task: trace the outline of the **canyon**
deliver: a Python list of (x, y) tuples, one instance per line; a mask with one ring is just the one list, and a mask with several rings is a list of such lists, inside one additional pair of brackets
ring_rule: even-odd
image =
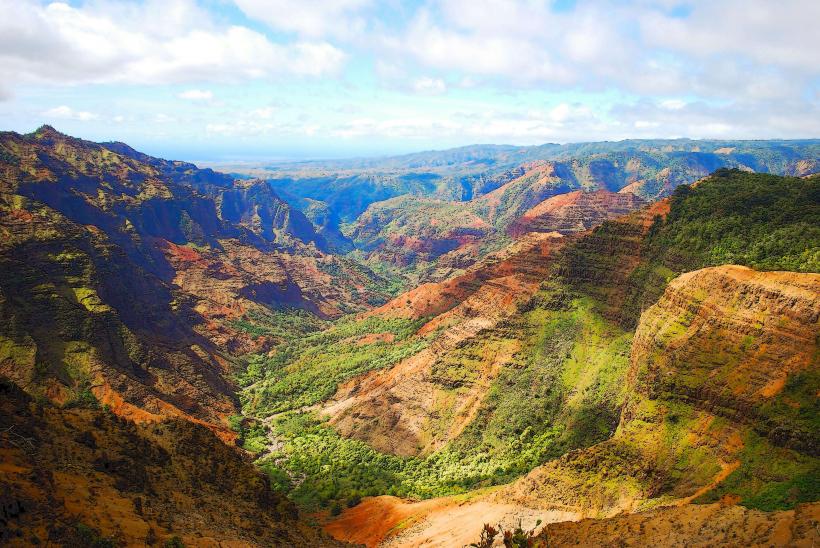
[(139, 544), (336, 546), (348, 542), (370, 546), (455, 546), (478, 542), (485, 524), (532, 531), (532, 545), (639, 545), (659, 538), (674, 545), (812, 545), (820, 511), (818, 431), (820, 292), (820, 179), (818, 142), (643, 141), (533, 147), (472, 147), (393, 158), (276, 165), (231, 174), (151, 157), (120, 143), (83, 142), (45, 126), (30, 134), (0, 133), (0, 359), (3, 543), (25, 546), (33, 542)]

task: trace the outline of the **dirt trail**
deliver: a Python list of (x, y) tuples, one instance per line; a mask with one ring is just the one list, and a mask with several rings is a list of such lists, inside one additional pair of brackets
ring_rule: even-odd
[[(325, 531), (338, 540), (366, 546), (370, 548), (379, 547), (401, 548), (466, 546), (478, 539), (484, 523), (511, 528), (521, 523), (522, 527), (528, 530), (536, 527), (536, 523), (541, 520), (539, 529), (549, 524), (577, 521), (589, 516), (566, 509), (535, 509), (523, 505), (487, 500), (495, 489), (465, 495), (439, 498), (416, 502), (406, 501), (396, 497), (384, 496), (368, 498), (354, 508), (347, 509), (337, 518), (324, 526)], [(690, 496), (673, 501), (667, 508), (678, 507), (688, 507), (692, 501), (713, 489), (739, 467), (740, 461), (727, 463), (721, 461), (721, 470), (713, 479)], [(640, 505), (636, 499), (630, 506), (634, 509)], [(603, 524), (607, 520), (592, 520)]]
[(680, 499), (677, 503), (678, 506), (682, 506), (690, 503), (699, 497), (714, 489), (718, 485), (722, 482), (733, 472), (740, 466), (741, 462), (739, 460), (731, 463), (720, 462), (721, 470), (710, 483), (700, 488), (693, 494), (685, 498)]
[(539, 518), (543, 524), (579, 519), (576, 513), (556, 510), (536, 510), (517, 505), (496, 503), (475, 499), (466, 501), (464, 497), (446, 497), (417, 502), (408, 502), (392, 496), (381, 496), (366, 499), (356, 507), (344, 511), (340, 517), (325, 526), (325, 530), (336, 539), (358, 544), (363, 544), (370, 548), (378, 546), (386, 546), (399, 548), (464, 546), (477, 541), (484, 523), (501, 524), (505, 527), (512, 527), (520, 524), (527, 529), (534, 528)]

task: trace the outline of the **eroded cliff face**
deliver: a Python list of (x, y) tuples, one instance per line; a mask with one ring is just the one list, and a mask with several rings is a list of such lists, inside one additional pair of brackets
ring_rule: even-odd
[(176, 298), (172, 289), (156, 276), (131, 263), (124, 250), (96, 228), (77, 225), (49, 207), (5, 194), (0, 200), (0, 268), (4, 274), (0, 283), (0, 371), (31, 393), (60, 403), (101, 401), (117, 413), (138, 420), (156, 420), (164, 416), (182, 416), (211, 423), (228, 438), (233, 437), (222, 424), (224, 417), (236, 411), (231, 385), (223, 379), (229, 368), (227, 359), (210, 340), (196, 333), (197, 315), (188, 299)]
[(403, 196), (373, 204), (357, 218), (350, 236), (370, 264), (382, 264), (408, 271), (420, 271), (444, 255), (477, 247), (480, 241), (494, 231), (493, 227), (480, 217), (471, 212), (460, 203), (413, 196)]
[(650, 263), (646, 245), (647, 237), (655, 223), (663, 220), (670, 211), (670, 200), (661, 200), (637, 211), (606, 221), (578, 240), (576, 244), (567, 248), (558, 266), (558, 273), (567, 285), (593, 298), (604, 316), (625, 328), (634, 329), (641, 312), (653, 304), (661, 294), (668, 281), (675, 277), (675, 272), (667, 267)]
[[(456, 436), (471, 419), (492, 381), (515, 350), (515, 343), (485, 355), (486, 362), (475, 367), (478, 376), (467, 389), (455, 395), (441, 391), (441, 383), (432, 368), (444, 356), (469, 340), (482, 334), (513, 314), (537, 291), (557, 252), (564, 244), (559, 234), (533, 234), (484, 260), (462, 275), (441, 283), (423, 285), (369, 313), (387, 318), (431, 318), (418, 330), (421, 336), (430, 335), (434, 338), (427, 348), (386, 370), (372, 372), (343, 384), (323, 410), (339, 433), (365, 441), (379, 450), (400, 455), (412, 455), (431, 451)], [(431, 431), (430, 418), (439, 415), (450, 416), (450, 422)]]
[[(679, 276), (670, 283), (657, 303), (642, 314), (630, 351), (625, 402), (618, 425), (610, 439), (569, 452), (538, 467), (517, 481), (490, 493), (476, 493), (464, 500), (454, 497), (401, 505), (386, 497), (371, 498), (327, 527), (340, 538), (357, 538), (374, 544), (385, 538), (397, 546), (423, 542), (445, 545), (449, 526), (478, 538), (481, 524), (490, 516), (510, 528), (523, 519), (527, 527), (534, 527), (536, 516), (549, 523), (536, 541), (549, 545), (600, 545), (617, 541), (636, 546), (660, 538), (671, 545), (707, 545), (714, 543), (810, 545), (818, 517), (816, 478), (820, 472), (815, 427), (820, 371), (817, 343), (820, 313), (820, 274), (755, 271), (745, 267), (730, 265), (699, 270)], [(362, 518), (357, 512), (382, 512), (417, 525), (402, 531), (368, 529), (367, 534), (345, 529), (348, 523)], [(583, 394), (596, 383), (574, 385), (574, 394)], [(570, 409), (573, 395), (561, 404)], [(592, 337), (586, 333), (586, 349)]]
[(299, 243), (306, 244), (313, 243), (319, 250), (328, 251), (328, 244), (323, 237), (317, 234), (313, 226), (303, 213), (292, 208), (273, 191), (267, 182), (258, 180), (242, 181), (234, 181), (229, 188), (206, 187), (208, 194), (214, 197), (218, 207), (219, 214), (222, 219), (244, 227), (267, 241), (276, 243), (285, 249), (291, 248), (298, 249)]
[(784, 546), (808, 548), (816, 544), (816, 529), (820, 520), (820, 504), (810, 504), (799, 506), (793, 510), (774, 512), (762, 512), (733, 505), (717, 504), (705, 505), (688, 505), (614, 517), (609, 519), (590, 519), (549, 524), (536, 538), (534, 546), (554, 547), (569, 546), (651, 546), (660, 543), (667, 547), (688, 547), (741, 546), (751, 547)]
[(731, 495), (735, 501), (769, 509), (816, 499), (817, 493), (811, 479), (818, 471), (816, 432), (810, 424), (817, 405), (818, 359), (817, 338), (820, 309), (820, 275), (754, 271), (744, 267), (726, 266), (700, 270), (680, 276), (671, 283), (658, 303), (643, 313), (632, 347), (629, 380), (631, 394), (614, 437), (590, 448), (570, 453), (539, 468), (500, 493), (498, 499), (548, 508), (555, 507), (599, 516), (661, 504), (677, 504)]
[(412, 283), (442, 280), (473, 264), (489, 252), (501, 249), (509, 240), (533, 232), (569, 234), (583, 232), (600, 224), (641, 208), (647, 202), (631, 192), (611, 192), (610, 188), (617, 190), (620, 186), (608, 180), (605, 175), (576, 173), (578, 166), (538, 160), (508, 172), (499, 186), (468, 201), (450, 201), (420, 196), (401, 196), (373, 204), (357, 219), (350, 234), (369, 264), (385, 266), (404, 276)]
[[(618, 384), (622, 369), (600, 358), (608, 347), (617, 348), (623, 335), (617, 325), (598, 328), (597, 313), (609, 319), (632, 318), (625, 302), (634, 296), (630, 291), (629, 279), (642, 264), (645, 238), (653, 223), (668, 212), (668, 202), (661, 202), (609, 221), (592, 231), (561, 237), (558, 232), (541, 232), (529, 229), (511, 244), (444, 282), (423, 284), (369, 313), (385, 317), (429, 318), (418, 335), (436, 334), (429, 348), (386, 371), (373, 372), (344, 384), (325, 408), (338, 432), (365, 441), (378, 449), (403, 455), (429, 453), (455, 439), (491, 406), (484, 398), (501, 372), (508, 368), (518, 368), (531, 352), (547, 352), (553, 373), (530, 373), (541, 376), (555, 374), (567, 380), (554, 390), (563, 394), (548, 397), (567, 402), (567, 428), (575, 422), (569, 417), (592, 405), (604, 405), (606, 410), (588, 411), (601, 416), (599, 428), (605, 428), (610, 406), (589, 401), (590, 389), (609, 391), (609, 384)], [(629, 210), (642, 202), (636, 198), (602, 191), (597, 193), (574, 193), (543, 201), (544, 211), (563, 211), (576, 206), (575, 214), (592, 208), (608, 217), (621, 207)], [(539, 328), (529, 322), (558, 322), (567, 331), (554, 336), (555, 344), (546, 351), (531, 346), (545, 344), (534, 334)], [(537, 319), (524, 319), (528, 310), (543, 309)], [(542, 295), (535, 296), (550, 279), (556, 286)], [(571, 308), (572, 312), (559, 313), (549, 308)], [(606, 379), (598, 379), (604, 368), (610, 370)], [(661, 289), (667, 281), (664, 276), (657, 281)], [(570, 444), (577, 446), (585, 436)], [(587, 367), (583, 376), (576, 372)]]
[(778, 546), (813, 547), (816, 542), (816, 529), (820, 523), (820, 503), (801, 504), (791, 510), (768, 512), (744, 508), (727, 500), (720, 503), (673, 506), (603, 518), (583, 518), (569, 511), (536, 509), (482, 500), (436, 499), (412, 503), (391, 497), (378, 497), (367, 500), (357, 507), (344, 511), (342, 516), (327, 525), (326, 530), (340, 539), (372, 548), (378, 546), (409, 548), (424, 546), (439, 548), (467, 545), (479, 541), (483, 523), (511, 531), (519, 527), (538, 532), (530, 545), (536, 548), (582, 546), (587, 547), (610, 546), (653, 546), (660, 545), (674, 547), (747, 546), (762, 547)]
[(602, 223), (603, 221), (616, 218), (641, 208), (646, 204), (644, 200), (628, 192), (616, 193), (605, 190), (598, 190), (592, 192), (576, 191), (563, 194), (547, 199), (527, 211), (510, 225), (508, 231), (511, 236), (516, 237), (528, 232), (550, 232), (555, 231), (564, 234), (586, 231)]
[(149, 157), (121, 144), (102, 145), (72, 138), (45, 126), (33, 134), (1, 133), (0, 140), (0, 264), (3, 272), (0, 289), (0, 371), (32, 393), (61, 403), (98, 400), (118, 413), (140, 421), (179, 416), (211, 424), (226, 440), (234, 437), (224, 420), (239, 409), (233, 384), (227, 379), (232, 372), (232, 357), (246, 352), (267, 350), (279, 341), (265, 336), (258, 337), (239, 327), (249, 317), (268, 318), (283, 309), (298, 308), (326, 318), (371, 308), (371, 303), (384, 301), (386, 293), (377, 287), (380, 279), (365, 268), (320, 250), (322, 243), (301, 213), (291, 210), (261, 181), (234, 182), (230, 177), (184, 163)]
[(302, 523), (293, 504), (271, 491), (268, 479), (235, 448), (226, 446), (206, 428), (181, 419), (140, 426), (103, 410), (63, 409), (37, 403), (8, 381), (0, 378), (0, 492), (0, 541), (6, 546), (29, 546), (40, 544), (63, 546), (91, 546), (95, 539), (109, 539), (117, 545), (160, 545), (176, 536), (187, 546), (334, 546), (338, 544)]
[[(630, 378), (637, 391), (648, 398), (680, 401), (726, 419), (750, 425), (774, 444), (791, 448), (816, 456), (820, 450), (820, 443), (803, 407), (807, 403), (790, 397), (787, 382), (818, 375), (817, 339), (820, 328), (820, 275), (785, 272), (758, 272), (745, 267), (728, 265), (684, 274), (671, 282), (659, 302), (644, 313), (634, 339)], [(775, 402), (784, 402), (784, 409), (778, 410)], [(780, 414), (790, 407), (794, 412)], [(629, 420), (628, 410), (623, 420)]]

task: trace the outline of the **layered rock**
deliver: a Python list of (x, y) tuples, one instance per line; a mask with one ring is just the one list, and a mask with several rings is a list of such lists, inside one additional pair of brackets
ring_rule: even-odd
[(606, 221), (566, 249), (558, 267), (558, 272), (566, 284), (592, 297), (598, 304), (603, 315), (627, 328), (634, 328), (642, 311), (656, 301), (668, 281), (676, 274), (668, 268), (650, 263), (651, 253), (646, 247), (647, 236), (655, 223), (661, 222), (669, 212), (670, 205), (669, 200), (661, 200), (642, 209), (615, 219)]
[(301, 522), (293, 504), (271, 490), (267, 477), (246, 460), (238, 449), (226, 446), (207, 429), (187, 421), (175, 420), (140, 426), (104, 411), (83, 409), (61, 409), (37, 403), (5, 379), (0, 379), (0, 482), (4, 486), (0, 498), (0, 541), (6, 546), (30, 546), (39, 544), (88, 546), (106, 539), (114, 545), (162, 545), (176, 537), (186, 546), (210, 546), (226, 544), (248, 546), (337, 546), (335, 542)]
[[(694, 407), (739, 423), (750, 424), (773, 443), (816, 455), (820, 449), (819, 434), (798, 410), (790, 416), (775, 414), (765, 404), (782, 396), (788, 380), (816, 370), (820, 365), (816, 351), (818, 331), (820, 327), (820, 275), (785, 272), (758, 272), (745, 267), (730, 265), (683, 274), (670, 283), (661, 299), (642, 316), (633, 344), (631, 379), (637, 391), (648, 398), (683, 401)], [(799, 402), (791, 401), (791, 406), (799, 406)]]
[(68, 137), (47, 126), (32, 134), (0, 133), (0, 260), (4, 275), (0, 283), (0, 368), (30, 392), (64, 403), (77, 398), (95, 398), (118, 413), (149, 421), (165, 416), (182, 416), (208, 423), (232, 439), (224, 419), (238, 410), (230, 375), (232, 355), (269, 348), (278, 341), (249, 334), (238, 325), (249, 317), (270, 317), (282, 309), (299, 308), (327, 318), (365, 309), (384, 300), (379, 278), (354, 262), (321, 252), (322, 241), (301, 213), (291, 209), (260, 181), (233, 181), (230, 177), (184, 163), (151, 158), (122, 144), (102, 145)]
[(31, 393), (63, 403), (89, 397), (98, 399), (119, 414), (142, 420), (155, 420), (163, 416), (182, 416), (211, 423), (231, 437), (223, 423), (224, 417), (236, 411), (230, 384), (223, 379), (230, 369), (225, 356), (210, 341), (196, 332), (198, 317), (187, 298), (176, 300), (172, 289), (153, 274), (132, 263), (125, 252), (98, 229), (76, 225), (52, 209), (18, 197), (3, 195), (0, 210), (0, 266), (4, 274), (0, 286), (0, 373), (11, 378)]
[(625, 215), (644, 206), (645, 201), (631, 193), (615, 193), (604, 190), (589, 192), (575, 191), (550, 198), (530, 209), (512, 223), (508, 230), (511, 236), (516, 237), (528, 232), (551, 232), (556, 231), (563, 234), (586, 231), (600, 224), (604, 221)]
[(533, 546), (642, 546), (655, 545), (660, 542), (667, 547), (757, 546), (788, 546), (809, 548), (815, 544), (816, 529), (820, 523), (820, 503), (800, 506), (793, 510), (774, 512), (762, 512), (728, 504), (709, 504), (667, 508), (605, 519), (588, 519), (550, 524), (546, 526), (534, 541)]
[[(714, 494), (738, 494), (741, 502), (766, 500), (764, 492), (794, 489), (781, 504), (817, 499), (811, 483), (802, 482), (818, 470), (816, 432), (811, 423), (811, 410), (817, 406), (817, 393), (810, 388), (818, 376), (817, 337), (820, 308), (820, 275), (776, 272), (763, 273), (736, 266), (724, 266), (687, 273), (672, 282), (658, 303), (643, 313), (632, 347), (629, 384), (632, 397), (624, 409), (618, 429), (611, 439), (590, 448), (570, 453), (531, 472), (499, 495), (501, 501), (515, 500), (528, 505), (560, 508), (597, 516), (638, 509), (648, 501), (685, 503)], [(770, 475), (766, 484), (754, 480), (763, 465)]]
[(318, 248), (325, 251), (329, 248), (324, 238), (317, 234), (313, 226), (303, 213), (291, 207), (278, 196), (266, 182), (258, 180), (236, 181), (229, 189), (209, 189), (209, 193), (215, 196), (220, 218), (246, 228), (270, 242), (274, 242), (285, 248), (293, 247), (294, 239), (306, 244), (313, 243)]
[[(483, 333), (517, 312), (538, 289), (563, 241), (561, 235), (534, 233), (474, 266), (464, 274), (438, 284), (426, 284), (399, 297), (370, 313), (387, 318), (431, 318), (419, 331), (419, 335), (434, 337), (428, 348), (402, 361), (388, 370), (370, 372), (342, 385), (323, 410), (340, 433), (365, 441), (379, 450), (402, 455), (409, 455), (432, 451), (457, 435), (474, 415), (490, 384), (515, 349), (511, 348), (487, 355), (489, 361), (480, 370), (479, 379), (454, 399), (444, 397), (432, 368), (439, 359), (466, 341)], [(453, 422), (432, 435), (429, 428), (430, 416), (439, 414), (453, 416)]]
[(409, 196), (405, 196), (372, 204), (357, 220), (349, 236), (370, 262), (388, 265), (404, 269), (420, 270), (443, 255), (477, 247), (479, 242), (493, 232), (493, 228), (483, 219), (471, 212), (460, 203)]

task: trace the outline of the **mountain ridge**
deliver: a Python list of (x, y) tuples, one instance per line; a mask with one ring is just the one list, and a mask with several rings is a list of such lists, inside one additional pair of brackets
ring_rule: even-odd
[[(274, 316), (279, 309), (291, 307), (310, 310), (323, 317), (339, 316), (349, 307), (368, 308), (367, 299), (379, 300), (379, 278), (353, 263), (322, 252), (309, 222), (282, 202), (263, 182), (234, 182), (227, 176), (197, 169), (190, 164), (160, 160), (118, 147), (126, 156), (97, 144), (69, 137), (46, 125), (32, 134), (0, 133), (0, 204), (4, 277), (2, 284), (3, 345), (0, 359), (4, 372), (30, 389), (61, 402), (75, 398), (97, 399), (132, 418), (146, 420), (173, 413), (208, 423), (227, 439), (235, 437), (225, 421), (238, 409), (230, 377), (236, 355), (275, 344), (277, 339), (253, 337), (241, 328), (245, 315)], [(292, 217), (300, 218), (313, 238), (307, 245), (299, 239)], [(283, 219), (259, 216), (260, 209), (273, 213), (272, 208), (286, 209)], [(245, 200), (240, 194), (247, 188), (261, 188), (262, 193)]]
[[(186, 493), (206, 484), (213, 524), (196, 526), (195, 496), (179, 508), (180, 522), (149, 524), (159, 539), (178, 533), (195, 546), (198, 529), (221, 541), (275, 542), (256, 529), (266, 522), (283, 540), (292, 526), (296, 544), (323, 543), (291, 509), (273, 516), (263, 508), (295, 503), (341, 540), (445, 543), (477, 541), (483, 519), (532, 528), (539, 517), (554, 521), (674, 507), (638, 517), (543, 529), (593, 539), (641, 522), (661, 527), (687, 516), (716, 515), (727, 524), (812, 523), (817, 491), (817, 327), (820, 320), (820, 177), (787, 177), (720, 167), (690, 186), (679, 184), (714, 164), (688, 151), (636, 151), (634, 142), (607, 149), (576, 147), (580, 156), (553, 160), (535, 159), (469, 180), (435, 174), (394, 173), (388, 182), (371, 173), (350, 173), (340, 188), (315, 177), (300, 197), (272, 181), (240, 178), (144, 155), (121, 143), (93, 144), (45, 127), (32, 134), (0, 133), (0, 374), (18, 417), (2, 431), (2, 450), (23, 470), (33, 466), (12, 431), (37, 431), (45, 468), (65, 473), (61, 454), (72, 454), (81, 470), (99, 465), (92, 490), (65, 495), (83, 523), (66, 523), (59, 534), (147, 540), (148, 500), (167, 506), (163, 493), (145, 492), (140, 514), (115, 463), (128, 461), (129, 470), (162, 469), (162, 460), (133, 451), (130, 440), (171, 453)], [(3, 467), (4, 481), (42, 502), (43, 484)], [(95, 491), (128, 510), (114, 518), (93, 508)], [(789, 155), (778, 150), (743, 160), (782, 168)], [(43, 525), (14, 514), (21, 532), (44, 536)], [(234, 470), (245, 484), (241, 486), (197, 468)], [(361, 517), (379, 514), (392, 526), (362, 528)], [(192, 440), (207, 454), (199, 465), (182, 448)], [(253, 518), (236, 520), (231, 504), (244, 508)], [(65, 514), (65, 507), (49, 502), (37, 508)], [(810, 170), (812, 158), (803, 156), (793, 168)], [(749, 509), (712, 512), (738, 503)], [(454, 160), (476, 161), (461, 150)]]

